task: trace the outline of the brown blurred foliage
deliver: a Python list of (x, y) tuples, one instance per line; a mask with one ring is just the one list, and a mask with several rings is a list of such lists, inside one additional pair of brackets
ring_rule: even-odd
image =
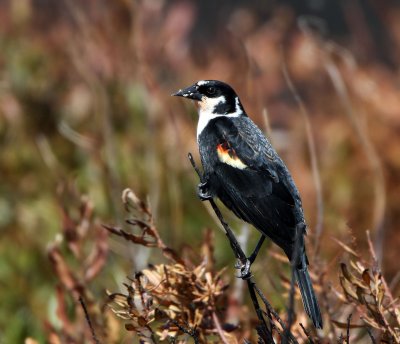
[[(28, 336), (44, 341), (50, 330), (62, 340), (76, 340), (82, 332), (90, 340), (83, 313), (76, 299), (77, 291), (91, 284), (91, 295), (84, 295), (94, 325), (115, 320), (94, 304), (104, 299), (104, 289), (117, 290), (125, 276), (147, 268), (149, 263), (160, 266), (163, 252), (102, 236), (99, 222), (123, 225), (124, 215), (119, 205), (121, 190), (131, 185), (142, 198), (147, 194), (165, 247), (180, 251), (190, 242), (193, 249), (201, 245), (204, 226), (218, 227), (209, 216), (209, 209), (198, 202), (193, 189), (197, 181), (187, 161), (187, 151), (196, 152), (195, 131), (195, 107), (170, 98), (172, 92), (199, 79), (223, 79), (237, 90), (248, 113), (267, 132), (292, 173), (301, 193), (310, 230), (309, 248), (312, 266), (327, 301), (340, 287), (341, 259), (350, 267), (348, 247), (364, 258), (370, 251), (365, 232), (368, 228), (383, 278), (388, 282), (384, 293), (395, 300), (399, 293), (399, 280), (400, 172), (400, 102), (398, 68), (400, 56), (400, 9), (396, 1), (322, 2), (310, 9), (304, 1), (262, 2), (162, 1), (65, 1), (22, 0), (0, 2), (0, 147), (1, 151), (0, 226), (2, 237), (0, 244), (0, 335), (7, 343), (21, 342)], [(273, 246), (263, 249), (271, 254), (260, 256), (253, 269), (259, 285), (266, 287), (279, 311), (286, 305), (286, 297), (279, 292), (285, 284), (282, 269), (278, 250)], [(215, 268), (208, 270), (212, 276), (224, 266), (232, 267), (232, 256), (224, 235), (215, 232)], [(361, 299), (351, 301), (374, 329), (385, 332), (384, 327), (374, 316), (378, 311), (392, 324), (380, 305), (362, 304)], [(227, 214), (228, 221), (239, 228), (245, 245), (251, 247), (255, 239)], [(333, 319), (345, 325), (349, 312)], [(320, 15), (325, 25), (303, 15)], [(361, 268), (356, 264), (352, 273), (359, 280)], [(72, 314), (81, 326), (77, 333), (75, 322), (69, 324)], [(89, 226), (95, 208), (96, 222)], [(350, 322), (359, 324), (355, 312)], [(380, 282), (371, 271), (371, 280)], [(238, 296), (238, 303), (248, 301)], [(89, 195), (83, 201), (79, 194)]]

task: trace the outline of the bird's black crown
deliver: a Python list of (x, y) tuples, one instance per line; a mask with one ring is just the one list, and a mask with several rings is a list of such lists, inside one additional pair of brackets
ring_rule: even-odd
[(227, 84), (221, 81), (215, 80), (203, 80), (196, 83), (199, 92), (207, 97), (211, 98), (215, 98), (221, 96), (234, 99), (237, 96), (235, 92), (230, 85)]
[(243, 112), (243, 108), (237, 95), (231, 86), (221, 81), (215, 80), (201, 80), (194, 84), (173, 94), (175, 96), (179, 96), (198, 101), (201, 103), (207, 103), (207, 100), (218, 99), (218, 102), (214, 102), (212, 109), (209, 109), (212, 113), (221, 115), (226, 114), (241, 113)]

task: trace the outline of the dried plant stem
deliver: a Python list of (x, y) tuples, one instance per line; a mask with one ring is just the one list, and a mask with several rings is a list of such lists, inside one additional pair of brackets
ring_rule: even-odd
[(371, 340), (371, 343), (373, 344), (377, 344), (377, 343), (374, 337), (373, 336), (373, 335), (370, 328), (367, 326), (366, 329), (369, 336)]
[[(336, 64), (331, 57), (328, 57), (325, 66), (326, 71), (329, 76), (341, 102), (346, 114), (351, 122), (360, 142), (374, 176), (374, 187), (375, 199), (373, 219), (375, 236), (374, 244), (379, 264), (381, 263), (383, 251), (383, 246), (385, 235), (385, 230), (384, 221), (386, 205), (386, 188), (385, 184), (382, 164), (379, 156), (368, 134), (365, 124), (353, 108), (347, 88), (340, 71)], [(328, 45), (327, 50), (336, 52), (336, 46), (332, 45)]]
[[(236, 279), (233, 284), (233, 293), (235, 300), (237, 300), (240, 304), (243, 300), (244, 296), (244, 284), (242, 279)], [(238, 237), (237, 236), (240, 245), (245, 248), (249, 245), (248, 244), (250, 233), (250, 229), (247, 223), (246, 223), (241, 226), (241, 231)]]
[(226, 338), (224, 334), (224, 332), (221, 326), (220, 322), (216, 313), (214, 311), (212, 314), (212, 319), (213, 317), (214, 324), (221, 339), (224, 344), (229, 344), (229, 342)]
[(299, 324), (302, 329), (304, 333), (307, 337), (309, 341), (309, 344), (314, 344), (314, 340), (312, 338), (310, 334), (306, 329), (302, 323)]
[(350, 313), (347, 319), (347, 325), (346, 340), (347, 344), (350, 344), (350, 329), (351, 321), (352, 313)]
[(90, 318), (87, 308), (82, 296), (80, 296), (79, 299), (79, 301), (81, 305), (85, 315), (86, 320), (91, 332), (93, 341), (96, 344), (100, 344), (100, 342), (97, 338), (95, 331)]
[[(266, 298), (262, 292), (258, 287), (257, 285), (253, 285), (256, 292), (263, 302), (269, 314), (268, 316), (270, 317), (272, 315), (280, 325), (285, 332), (287, 327), (284, 322), (280, 317), (279, 315)], [(290, 331), (289, 330), (286, 334), (286, 338), (290, 339), (291, 342), (296, 344), (298, 342)]]
[(200, 343), (196, 329), (194, 328), (189, 327), (189, 329), (186, 328), (179, 323), (179, 322), (174, 319), (170, 319), (170, 320), (173, 324), (179, 328), (179, 330), (188, 335), (192, 338), (195, 344), (200, 344)]
[(284, 77), (289, 88), (293, 95), (302, 115), (304, 121), (311, 164), (313, 178), (316, 194), (317, 210), (317, 214), (315, 228), (314, 255), (314, 261), (318, 257), (320, 240), (323, 230), (323, 226), (324, 206), (322, 188), (320, 173), (319, 173), (317, 156), (316, 147), (312, 131), (312, 127), (309, 114), (304, 104), (289, 75), (289, 73), (286, 64), (284, 62), (282, 68)]
[(389, 286), (389, 290), (392, 292), (395, 291), (395, 290), (397, 286), (400, 281), (400, 271), (398, 271), (395, 275), (390, 282)]
[[(371, 239), (370, 232), (369, 230), (366, 231), (368, 246), (369, 244), (369, 249), (375, 265), (378, 265), (378, 260), (374, 246)], [(395, 298), (394, 298), (392, 293), (391, 290), (387, 284), (386, 280), (383, 277), (382, 282), (384, 285), (386, 291), (386, 295), (388, 296), (390, 303), (391, 304), (393, 304), (395, 302)]]

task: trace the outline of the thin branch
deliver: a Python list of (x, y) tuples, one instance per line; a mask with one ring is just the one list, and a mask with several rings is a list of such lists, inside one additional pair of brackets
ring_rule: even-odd
[(255, 282), (254, 282), (253, 278), (250, 278), (246, 280), (250, 296), (252, 300), (255, 311), (260, 322), (259, 329), (258, 327), (257, 332), (261, 338), (266, 342), (264, 343), (276, 343), (273, 339), (271, 330), (272, 326), (272, 323), (270, 317), (266, 317), (269, 321), (269, 326), (267, 326), (265, 319), (263, 315), (263, 311), (261, 308), (257, 298), (255, 290), (256, 286)]
[(191, 328), (190, 326), (188, 330), (177, 321), (175, 319), (169, 318), (170, 321), (176, 326), (184, 333), (192, 337), (195, 344), (200, 344), (199, 337), (198, 339), (198, 334), (196, 328)]
[(389, 286), (390, 291), (393, 292), (395, 291), (397, 285), (400, 281), (400, 272), (399, 270), (391, 280)]
[(366, 232), (367, 237), (367, 241), (369, 248), (369, 250), (371, 254), (373, 260), (374, 266), (374, 268), (377, 268), (378, 260), (374, 246), (371, 239), (370, 232), (368, 229)]
[(376, 340), (375, 339), (373, 336), (372, 332), (371, 331), (370, 327), (367, 326), (366, 329), (369, 336), (371, 340), (371, 343), (373, 344), (377, 344)]
[(314, 344), (314, 342), (310, 334), (303, 325), (304, 324), (300, 323), (300, 327), (301, 327), (304, 333), (307, 337), (309, 341), (309, 344)]
[(350, 313), (347, 319), (347, 327), (346, 340), (347, 344), (350, 344), (350, 329), (352, 313)]
[(80, 296), (79, 299), (79, 301), (81, 305), (85, 315), (86, 320), (91, 332), (93, 341), (96, 344), (100, 344), (100, 342), (97, 338), (95, 331), (90, 318), (87, 308), (82, 296)]
[[(372, 258), (374, 261), (374, 268), (376, 269), (378, 264), (379, 264), (377, 255), (373, 244), (371, 239), (370, 232), (368, 229), (366, 232), (368, 245)], [(391, 290), (387, 284), (387, 283), (385, 278), (382, 278), (382, 282), (384, 286), (386, 295), (389, 299), (391, 305), (392, 304), (395, 302), (395, 298), (394, 298)]]
[[(272, 306), (258, 287), (257, 285), (253, 285), (256, 292), (263, 302), (268, 312), (273, 315), (273, 316), (278, 322), (284, 331), (285, 331), (287, 326), (286, 326), (284, 322), (280, 317), (279, 315)], [(298, 343), (297, 341), (290, 331), (287, 333), (287, 337), (293, 342), (291, 343)]]
[(214, 324), (221, 339), (224, 344), (229, 344), (229, 342), (226, 338), (217, 315), (214, 311), (212, 314), (212, 319), (213, 317)]

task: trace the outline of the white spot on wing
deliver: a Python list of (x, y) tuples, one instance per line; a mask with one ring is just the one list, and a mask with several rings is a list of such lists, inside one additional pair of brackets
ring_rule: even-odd
[(235, 168), (242, 169), (242, 170), (246, 168), (247, 166), (238, 158), (234, 158), (230, 156), (227, 152), (222, 152), (218, 149), (217, 148), (217, 153), (220, 161), (229, 165)]

